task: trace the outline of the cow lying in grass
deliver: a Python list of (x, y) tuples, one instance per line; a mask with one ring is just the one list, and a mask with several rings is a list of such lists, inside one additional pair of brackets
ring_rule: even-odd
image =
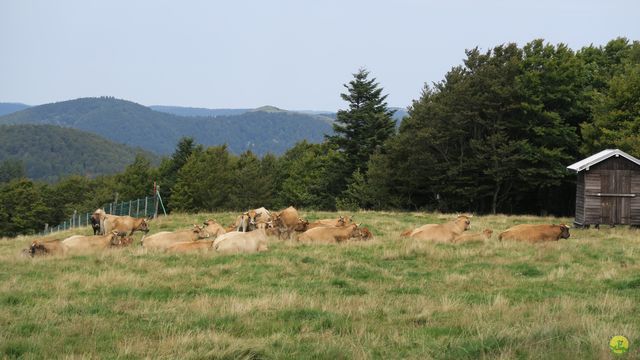
[(87, 236), (77, 235), (67, 238), (62, 241), (62, 245), (66, 246), (67, 253), (92, 253), (102, 251), (114, 246), (120, 246), (120, 238), (117, 231), (113, 230), (109, 235), (95, 236)]
[(424, 240), (440, 242), (453, 242), (455, 238), (463, 234), (470, 226), (470, 220), (471, 216), (465, 215), (460, 215), (452, 221), (442, 224), (427, 224), (412, 230), (407, 230), (402, 233), (401, 236), (407, 236), (419, 240)]
[(481, 232), (477, 233), (464, 233), (454, 238), (453, 242), (455, 243), (459, 243), (475, 241), (485, 241), (491, 238), (493, 231), (494, 230), (489, 229), (485, 229)]
[(503, 232), (499, 236), (499, 241), (508, 240), (530, 242), (530, 243), (550, 241), (557, 241), (561, 238), (565, 239), (570, 238), (569, 227), (564, 224), (555, 225), (547, 224), (521, 224), (510, 228)]
[(45, 255), (65, 255), (67, 252), (67, 247), (62, 243), (62, 239), (53, 239), (51, 240), (34, 240), (28, 250), (28, 253), (31, 257)]
[(330, 226), (324, 227), (317, 227), (306, 231), (298, 237), (298, 241), (303, 242), (335, 243), (346, 241), (353, 238), (361, 238), (361, 233), (357, 224), (353, 223), (351, 224), (339, 227)]
[(181, 242), (190, 242), (204, 239), (209, 237), (209, 233), (199, 226), (194, 224), (192, 229), (180, 230), (172, 232), (165, 231), (157, 233), (145, 238), (142, 242), (143, 248), (149, 250), (164, 250), (174, 244)]

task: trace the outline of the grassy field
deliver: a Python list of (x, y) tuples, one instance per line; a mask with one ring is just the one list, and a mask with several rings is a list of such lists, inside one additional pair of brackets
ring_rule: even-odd
[[(497, 358), (572, 359), (640, 358), (640, 230), (623, 227), (584, 230), (572, 228), (571, 239), (537, 245), (497, 242), (497, 233), (518, 223), (571, 223), (571, 219), (495, 216), (473, 217), (471, 231), (494, 228), (494, 238), (485, 243), (449, 244), (415, 243), (397, 236), (402, 230), (421, 224), (447, 221), (452, 215), (411, 213), (359, 212), (355, 219), (372, 229), (376, 240), (335, 245), (302, 245), (287, 241), (272, 240), (269, 252), (248, 255), (220, 256), (213, 254), (172, 255), (144, 252), (137, 245), (92, 256), (28, 258), (19, 255), (33, 238), (4, 239), (0, 241), (0, 357), (47, 358), (55, 357), (88, 358), (161, 358), (181, 359), (284, 358), (412, 358), (493, 359)], [(152, 221), (152, 233), (186, 227), (213, 217), (226, 225), (235, 216), (231, 213), (176, 215)], [(628, 354), (616, 357), (607, 346), (613, 335), (625, 335), (632, 343)], [(335, 217), (337, 213), (301, 212), (308, 219)]]

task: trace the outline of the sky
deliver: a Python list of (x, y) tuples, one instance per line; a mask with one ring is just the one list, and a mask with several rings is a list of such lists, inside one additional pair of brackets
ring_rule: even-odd
[(380, 1), (376, 0), (293, 0), (179, 1), (141, 0), (67, 1), (0, 0), (0, 102), (18, 102), (35, 105), (84, 97), (112, 96), (146, 105), (168, 105), (213, 108), (252, 108), (267, 105), (294, 110), (320, 110), (333, 111), (348, 107), (339, 95), (357, 70), (365, 67), (384, 90), (389, 106), (405, 108), (418, 99), (424, 85), (440, 81), (451, 67), (461, 64), (467, 49), (478, 47), (484, 51), (497, 45), (514, 42), (521, 46), (539, 37), (553, 44), (564, 43), (575, 49), (592, 44), (599, 46), (619, 36), (640, 41), (640, 0), (528, 0), (449, 0), (445, 1), (417, 0)]

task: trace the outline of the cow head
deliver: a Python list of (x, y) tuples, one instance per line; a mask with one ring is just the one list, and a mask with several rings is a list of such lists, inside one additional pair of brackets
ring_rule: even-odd
[(458, 215), (458, 216), (455, 221), (456, 225), (460, 227), (464, 230), (466, 231), (467, 230), (470, 228), (470, 220), (471, 216), (469, 215)]
[(561, 233), (560, 234), (560, 238), (567, 239), (570, 237), (569, 228), (570, 227), (564, 224), (560, 224)]
[(294, 226), (294, 231), (301, 232), (303, 232), (307, 230), (309, 223), (309, 221), (299, 218), (297, 223), (295, 227)]
[(33, 241), (29, 249), (29, 254), (32, 258), (36, 255), (44, 255), (48, 253), (48, 251), (45, 246), (41, 244), (37, 241)]
[(211, 235), (206, 231), (205, 231), (204, 227), (201, 227), (196, 224), (193, 224), (193, 228), (192, 230), (194, 234), (194, 237), (196, 240), (201, 239), (207, 238)]
[(108, 236), (109, 237), (110, 245), (113, 246), (118, 246), (122, 244), (120, 234), (117, 230), (113, 230)]
[(492, 235), (493, 231), (494, 230), (488, 229), (484, 229), (482, 233), (483, 233), (483, 235), (487, 238), (485, 239), (490, 239)]
[(149, 232), (148, 219), (142, 219), (139, 226), (136, 229), (136, 230), (141, 231), (147, 233)]

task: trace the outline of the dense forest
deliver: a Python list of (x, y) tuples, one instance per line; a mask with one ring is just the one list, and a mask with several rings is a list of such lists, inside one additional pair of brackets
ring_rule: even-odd
[(323, 116), (284, 111), (262, 111), (258, 109), (239, 114), (224, 116), (180, 116), (164, 112), (155, 111), (142, 105), (110, 97), (84, 98), (36, 106), (0, 117), (0, 124), (45, 124), (62, 126), (93, 133), (115, 142), (141, 148), (162, 155), (169, 155), (180, 138), (185, 137), (193, 137), (197, 142), (206, 146), (227, 144), (230, 150), (236, 154), (249, 150), (259, 155), (264, 155), (268, 153), (281, 154), (292, 146), (298, 141), (305, 140), (316, 143), (322, 142), (323, 134), (331, 132), (331, 118)]
[[(113, 174), (120, 172), (135, 159), (136, 152), (142, 154), (154, 163), (159, 163), (159, 158), (155, 155), (143, 150), (112, 142), (93, 134), (82, 131), (50, 125), (0, 125), (0, 164), (7, 163), (16, 163), (23, 169), (26, 176), (31, 179), (49, 182), (55, 182), (66, 176), (75, 174), (90, 177)], [(5, 172), (4, 176), (10, 176)]]
[(280, 156), (268, 155), (260, 157), (249, 151), (235, 156), (227, 146), (204, 147), (196, 138), (182, 138), (169, 156), (157, 168), (141, 155), (120, 174), (92, 179), (74, 176), (52, 185), (37, 183), (25, 179), (17, 172), (15, 177), (5, 177), (0, 188), (0, 236), (40, 230), (45, 221), (53, 225), (74, 210), (89, 210), (112, 199), (117, 191), (121, 199), (135, 199), (149, 194), (152, 182), (157, 179), (170, 210), (192, 212), (259, 207), (278, 208), (290, 205), (306, 208), (329, 209), (382, 209), (468, 211), (482, 213), (519, 213), (568, 215), (574, 211), (575, 176), (565, 168), (573, 162), (605, 148), (619, 148), (635, 156), (640, 156), (640, 42), (619, 38), (601, 46), (588, 46), (576, 51), (563, 44), (553, 45), (537, 39), (522, 46), (507, 43), (485, 51), (468, 49), (463, 63), (452, 68), (441, 81), (427, 85), (408, 109), (408, 115), (397, 129), (381, 84), (365, 69), (360, 69), (346, 85), (341, 97), (347, 105), (337, 113), (332, 132), (320, 143), (299, 142)]

